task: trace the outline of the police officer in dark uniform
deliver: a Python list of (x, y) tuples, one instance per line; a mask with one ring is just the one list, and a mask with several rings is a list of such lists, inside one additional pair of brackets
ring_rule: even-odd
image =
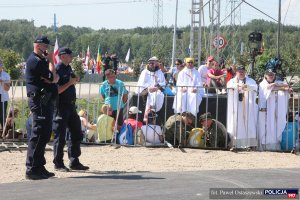
[(28, 100), (28, 106), (32, 113), (33, 120), (31, 138), (29, 139), (28, 146), (26, 164), (26, 178), (34, 180), (46, 179), (55, 175), (54, 173), (47, 171), (45, 167), (46, 161), (44, 156), (46, 144), (49, 142), (52, 130), (52, 121), (54, 105), (54, 100), (57, 95), (57, 87), (55, 83), (57, 82), (59, 78), (56, 74), (53, 62), (53, 56), (47, 50), (50, 42), (46, 36), (38, 36), (34, 42), (34, 49), (33, 51), (27, 60), (26, 65), (26, 72), (25, 76), (26, 80), (26, 85)]
[(75, 104), (76, 100), (76, 91), (75, 84), (79, 81), (79, 77), (76, 77), (72, 70), (71, 66), (69, 65), (72, 61), (72, 52), (69, 48), (63, 47), (59, 49), (58, 54), (60, 61), (56, 67), (57, 74), (60, 76), (60, 80), (58, 82), (58, 86), (59, 100), (55, 109), (54, 115), (53, 126), (53, 130), (55, 134), (54, 143), (53, 142), (54, 150), (54, 157), (53, 161), (55, 170), (60, 171), (67, 172), (70, 170), (64, 165), (63, 158), (63, 150), (66, 143), (66, 129), (68, 128), (70, 135), (70, 139), (67, 140), (68, 146), (68, 155), (70, 162), (69, 167), (73, 170), (86, 170), (90, 167), (85, 166), (80, 163), (78, 158), (81, 154), (80, 145), (83, 136), (81, 130), (81, 123), (80, 118), (77, 113)]
[[(112, 62), (112, 59), (110, 55), (109, 55), (107, 51), (105, 54), (105, 56), (103, 60), (103, 69), (104, 67), (103, 72), (104, 72), (107, 70), (107, 69), (111, 69), (110, 62), (111, 60)], [(105, 73), (103, 73), (103, 83), (106, 79)]]

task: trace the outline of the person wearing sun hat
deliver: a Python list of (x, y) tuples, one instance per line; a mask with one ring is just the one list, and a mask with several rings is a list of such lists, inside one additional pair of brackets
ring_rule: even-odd
[(199, 72), (195, 69), (194, 64), (194, 58), (186, 58), (185, 61), (187, 64), (185, 68), (179, 72), (177, 82), (177, 88), (176, 95), (174, 98), (173, 108), (175, 113), (191, 112), (195, 117), (199, 111), (199, 106), (202, 100), (202, 97), (204, 94), (203, 86), (201, 82), (201, 78)]
[(163, 105), (164, 101), (164, 95), (163, 91), (166, 84), (166, 81), (163, 73), (159, 68), (159, 61), (157, 57), (153, 56), (148, 60), (148, 64), (146, 68), (142, 71), (138, 80), (136, 92), (141, 98), (142, 101), (145, 106), (145, 112), (150, 109), (154, 109), (156, 111), (154, 112), (159, 112), (161, 109)]
[(257, 86), (256, 81), (246, 75), (246, 70), (244, 66), (241, 65), (237, 67), (236, 77), (231, 79), (227, 84), (228, 93), (227, 104), (227, 130), (231, 137), (232, 141), (233, 149), (240, 148), (256, 147), (258, 144), (256, 132), (257, 126), (257, 114), (258, 110), (256, 102), (257, 90)]
[(286, 116), (288, 112), (288, 104), (289, 94), (292, 90), (287, 83), (276, 79), (276, 71), (271, 68), (265, 70), (264, 78), (259, 85), (259, 128), (258, 130), (261, 143), (261, 147), (265, 150), (281, 150), (280, 143), (282, 137), (282, 133), (285, 128), (287, 120)]

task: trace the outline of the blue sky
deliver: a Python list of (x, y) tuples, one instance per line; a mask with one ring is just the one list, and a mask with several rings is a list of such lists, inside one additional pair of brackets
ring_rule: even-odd
[[(67, 25), (71, 25), (77, 27), (89, 27), (97, 30), (103, 28), (110, 29), (144, 27), (152, 27), (153, 23), (153, 0), (58, 0), (46, 0), (42, 1), (38, 0), (11, 0), (7, 1), (1, 1), (0, 6), (0, 19), (21, 19), (34, 20), (36, 26), (44, 25), (50, 27), (53, 23), (54, 13), (56, 13), (58, 26)], [(282, 0), (282, 20), (284, 24), (300, 26), (300, 0)], [(278, 0), (245, 0), (249, 3), (276, 19), (278, 11)], [(190, 16), (189, 12), (191, 5), (191, 0), (179, 0), (178, 23), (179, 28), (190, 24)], [(163, 13), (163, 25), (170, 26), (174, 24), (175, 8), (176, 0), (164, 0)], [(243, 24), (253, 19), (264, 19), (273, 21), (244, 3), (241, 8), (242, 12), (241, 17), (241, 23)], [(229, 10), (227, 7), (229, 0), (221, 0), (221, 21)], [(205, 23), (208, 24), (208, 14), (205, 8)], [(205, 4), (208, 0), (204, 0)]]

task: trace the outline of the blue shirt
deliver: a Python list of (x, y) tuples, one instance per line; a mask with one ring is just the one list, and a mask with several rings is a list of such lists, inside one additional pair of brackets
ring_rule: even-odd
[(124, 104), (122, 100), (122, 95), (127, 94), (128, 94), (128, 92), (125, 87), (123, 82), (120, 80), (116, 79), (116, 80), (115, 84), (111, 85), (107, 82), (109, 81), (104, 81), (102, 86), (100, 88), (100, 93), (104, 98), (104, 103), (106, 104), (110, 104), (112, 109), (113, 110), (117, 110), (118, 107), (123, 108), (124, 106)]

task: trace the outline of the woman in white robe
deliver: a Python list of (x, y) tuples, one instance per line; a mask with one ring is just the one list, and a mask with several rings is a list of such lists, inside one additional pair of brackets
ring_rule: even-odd
[(194, 68), (193, 63), (193, 58), (188, 58), (186, 59), (187, 65), (184, 69), (179, 72), (177, 82), (177, 87), (176, 96), (174, 97), (173, 108), (175, 113), (191, 112), (195, 117), (199, 111), (199, 106), (202, 100), (202, 96), (204, 95), (204, 92), (199, 72)]
[(159, 69), (158, 64), (158, 59), (155, 57), (153, 57), (149, 59), (147, 68), (142, 71), (137, 84), (138, 87), (136, 91), (137, 94), (141, 94), (145, 88), (148, 92), (147, 99), (146, 103), (145, 112), (151, 109), (157, 112), (162, 108), (164, 101), (164, 95), (162, 91), (159, 89), (165, 87), (166, 83), (166, 81), (163, 72)]
[(259, 129), (258, 129), (260, 140), (261, 145), (264, 150), (281, 150), (280, 144), (282, 137), (282, 133), (286, 125), (287, 121), (288, 104), (289, 94), (292, 91), (287, 84), (282, 81), (275, 80), (275, 73), (270, 69), (266, 71), (265, 76), (263, 80), (259, 85)]
[(256, 103), (257, 85), (255, 81), (249, 77), (246, 77), (245, 70), (244, 66), (239, 66), (236, 73), (236, 77), (231, 79), (227, 84), (228, 91), (227, 108), (227, 130), (231, 137), (232, 138), (233, 148), (244, 148), (255, 147), (258, 145), (257, 138), (257, 122), (258, 108)]

